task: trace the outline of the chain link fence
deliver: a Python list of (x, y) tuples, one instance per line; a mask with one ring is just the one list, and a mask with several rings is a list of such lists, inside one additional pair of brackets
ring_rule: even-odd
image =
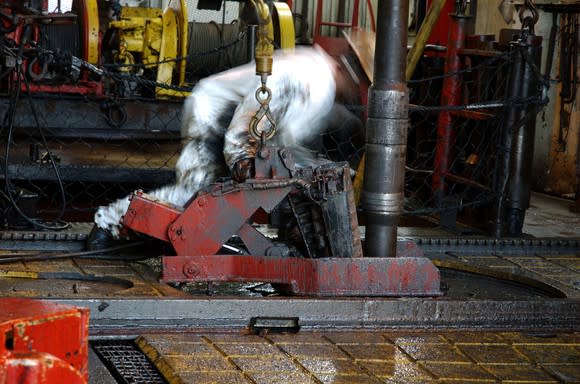
[[(63, 33), (78, 33), (67, 25), (59, 29), (40, 26), (36, 45), (22, 44), (17, 40), (18, 35), (6, 34), (1, 37), (0, 86), (0, 115), (2, 119), (0, 139), (0, 177), (2, 181), (0, 205), (3, 214), (0, 223), (4, 228), (23, 228), (58, 229), (66, 226), (62, 221), (91, 221), (95, 209), (137, 189), (149, 190), (174, 181), (174, 167), (181, 150), (180, 134), (183, 97), (157, 97), (160, 88), (185, 93), (201, 78), (247, 62), (246, 29), (237, 21), (228, 24), (215, 22), (199, 23), (192, 21), (189, 25), (190, 49), (187, 56), (163, 62), (186, 62), (186, 86), (156, 82), (156, 72), (140, 64), (114, 64), (103, 41), (103, 59), (106, 63), (98, 68), (74, 56), (77, 47), (70, 47), (73, 56), (62, 54), (57, 44)], [(52, 66), (43, 67), (42, 62), (49, 59)]]
[[(437, 56), (423, 58), (409, 86), (411, 93), (410, 129), (408, 138), (404, 214), (412, 216), (436, 216), (442, 225), (453, 226), (459, 215), (463, 222), (482, 229), (493, 227), (493, 221), (503, 221), (502, 204), (508, 201), (517, 203), (516, 208), (525, 211), (528, 202), (517, 194), (529, 194), (530, 176), (529, 171), (536, 112), (546, 101), (543, 96), (545, 80), (538, 70), (539, 48), (524, 44), (512, 43), (498, 46), (493, 42), (493, 49), (466, 48), (461, 53), (462, 69), (445, 73), (445, 59)], [(512, 178), (521, 180), (528, 192), (522, 192), (506, 186)], [(453, 105), (442, 105), (441, 100), (454, 100)], [(518, 141), (526, 140), (525, 149)], [(452, 97), (441, 95), (452, 91)]]
[[(477, 108), (477, 104), (490, 102), (504, 104), (506, 74), (509, 69), (509, 60), (488, 60), (453, 74), (444, 74), (444, 58), (433, 57), (423, 59), (414, 78), (409, 84), (411, 98), (410, 128), (408, 138), (405, 191), (406, 199), (404, 209), (405, 215), (430, 215), (476, 208), (490, 204), (494, 199), (493, 184), (496, 173), (497, 147), (500, 142), (500, 132), (502, 122), (501, 109), (494, 110)], [(445, 187), (443, 196), (435, 194), (434, 175), (437, 160), (437, 147), (443, 145), (447, 139), (452, 141), (450, 145), (448, 172), (444, 175)], [(462, 105), (454, 106), (440, 104), (445, 79), (451, 76), (461, 79)], [(444, 138), (438, 132), (444, 123), (452, 133), (452, 137)]]
[[(32, 91), (27, 79), (17, 84), (7, 82), (5, 74), (0, 101), (0, 112), (3, 119), (0, 141), (3, 225), (12, 228), (60, 220), (75, 221), (90, 221), (96, 208), (138, 189), (148, 190), (174, 181), (174, 165), (181, 151), (180, 128), (181, 99), (155, 100), (155, 88), (160, 85), (145, 76), (117, 71), (106, 66), (101, 74), (103, 81), (112, 82), (115, 89), (129, 89), (132, 96), (100, 99), (84, 94)], [(459, 214), (476, 224), (493, 219), (490, 215), (510, 192), (506, 179), (510, 176), (509, 157), (517, 144), (518, 128), (527, 124), (544, 101), (541, 95), (543, 80), (526, 44), (499, 47), (488, 42), (486, 48), (477, 47), (461, 55), (461, 70), (445, 73), (445, 58), (440, 54), (428, 54), (421, 60), (409, 85), (411, 93), (410, 123), (407, 154), (404, 214), (410, 216), (433, 216), (445, 223), (454, 223)], [(326, 156), (335, 161), (348, 161), (355, 170), (364, 152), (364, 106), (337, 106), (319, 142)], [(235, 24), (206, 26), (206, 37), (212, 29), (217, 33), (213, 47), (203, 46), (188, 56), (188, 81), (193, 84), (197, 79), (243, 62), (247, 51), (244, 31)], [(521, 68), (536, 87), (515, 95), (511, 89), (518, 74), (513, 72), (515, 67)], [(454, 105), (441, 105), (442, 92), (455, 92)], [(452, 78), (455, 85), (451, 88), (445, 83)]]

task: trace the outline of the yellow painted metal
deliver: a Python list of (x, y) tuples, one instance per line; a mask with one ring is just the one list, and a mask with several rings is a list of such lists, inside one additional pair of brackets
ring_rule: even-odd
[(407, 56), (406, 79), (410, 80), (417, 64), (422, 55), (427, 42), (445, 4), (447, 0), (435, 0), (431, 5), (421, 26), (416, 36), (415, 41)]
[[(177, 21), (178, 51), (179, 57), (185, 58), (188, 54), (188, 15), (185, 0), (171, 0), (168, 6), (172, 8), (176, 13)], [(184, 85), (185, 83), (186, 63), (187, 65), (186, 59), (178, 61), (177, 63), (179, 75), (179, 85)]]
[(363, 184), (364, 179), (363, 178), (365, 168), (366, 158), (366, 153), (363, 153), (356, 172), (353, 182), (353, 189), (354, 193), (355, 205), (358, 206), (359, 204), (362, 192)]
[(262, 82), (264, 83), (267, 76), (272, 73), (272, 68), (274, 48), (273, 43), (273, 29), (271, 19), (270, 11), (266, 3), (262, 0), (251, 0), (257, 12), (258, 20), (259, 24), (257, 34), (257, 39), (255, 51), (256, 74), (262, 76)]
[[(161, 353), (152, 345), (148, 342), (147, 338), (143, 336), (140, 336), (134, 341), (139, 348), (155, 366), (163, 376), (167, 380), (169, 384), (184, 384), (185, 382), (177, 373), (173, 365), (167, 359), (165, 355)], [(173, 345), (180, 346), (177, 342)]]
[[(111, 21), (108, 26), (117, 30), (119, 38), (119, 45), (115, 58), (116, 63), (129, 65), (135, 63), (136, 54), (140, 57), (143, 65), (157, 71), (156, 78), (157, 82), (169, 85), (174, 84), (185, 85), (186, 60), (179, 60), (180, 56), (186, 58), (188, 51), (187, 42), (188, 24), (185, 0), (171, 0), (165, 9), (138, 7), (123, 7), (118, 20)], [(155, 94), (159, 97), (173, 96), (178, 97), (185, 97), (188, 93), (157, 87)], [(130, 66), (119, 68), (126, 72), (133, 70)]]
[(119, 20), (111, 21), (108, 27), (117, 29), (120, 41), (118, 52), (115, 58), (117, 63), (128, 64), (133, 64), (132, 57), (133, 53), (139, 53), (142, 59), (142, 63), (147, 66), (148, 65), (156, 66), (159, 58), (158, 52), (161, 50), (161, 36), (163, 27), (162, 22), (162, 10), (155, 8), (131, 7), (123, 7), (120, 14)]
[(85, 44), (87, 51), (85, 54), (85, 60), (90, 63), (95, 65), (99, 64), (99, 18), (97, 0), (84, 0), (85, 29), (84, 33), (86, 34), (85, 40)]
[[(178, 60), (179, 57), (186, 57), (188, 52), (187, 42), (188, 24), (186, 6), (184, 0), (171, 0), (168, 6), (163, 12), (163, 31), (161, 37), (161, 48), (159, 56), (159, 65), (157, 75), (157, 83), (173, 84), (173, 73), (177, 67), (178, 85), (185, 85), (185, 80), (186, 60)], [(187, 96), (189, 92), (179, 91), (157, 87), (156, 94), (159, 97), (166, 96), (183, 97)]]
[[(161, 36), (161, 49), (159, 55), (159, 63), (156, 80), (158, 83), (171, 84), (173, 75), (173, 70), (175, 66), (175, 62), (174, 60), (177, 55), (177, 17), (175, 11), (169, 7), (164, 10), (162, 19), (163, 23), (163, 32)], [(158, 87), (156, 91), (157, 95), (163, 94), (163, 89)]]
[(129, 19), (140, 18), (151, 19), (155, 18), (160, 17), (162, 13), (161, 9), (157, 8), (137, 7), (130, 7), (126, 6), (121, 8), (120, 19)]
[(13, 278), (34, 279), (38, 279), (39, 277), (38, 273), (36, 272), (24, 271), (0, 271), (0, 278)]
[(125, 41), (121, 41), (119, 45), (119, 49), (115, 56), (115, 62), (121, 64), (126, 65), (119, 68), (119, 71), (124, 72), (130, 72), (131, 70), (130, 64), (131, 65), (135, 63), (134, 56), (129, 52), (128, 45)]
[(295, 47), (295, 32), (292, 12), (291, 11), (287, 3), (283, 2), (274, 2), (273, 5), (274, 17), (274, 21), (277, 21), (279, 27), (280, 33), (280, 47), (283, 49), (291, 49)]

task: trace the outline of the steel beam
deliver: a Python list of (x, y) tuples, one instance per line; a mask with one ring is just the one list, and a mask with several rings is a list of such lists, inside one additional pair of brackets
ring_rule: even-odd
[(280, 318), (297, 318), (301, 329), (362, 328), (370, 329), (390, 327), (420, 329), (502, 329), (535, 330), (547, 329), (551, 331), (580, 329), (580, 300), (559, 299), (523, 300), (468, 300), (413, 298), (399, 299), (359, 298), (324, 299), (310, 298), (238, 298), (209, 297), (181, 299), (122, 299), (56, 300), (61, 303), (89, 307), (91, 316), (91, 334), (118, 332), (124, 334), (158, 328), (173, 329), (246, 329), (252, 319), (261, 317)]

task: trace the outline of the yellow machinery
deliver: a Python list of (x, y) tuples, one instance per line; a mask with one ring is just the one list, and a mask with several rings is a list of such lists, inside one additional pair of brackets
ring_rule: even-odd
[[(228, 24), (216, 22), (201, 23), (189, 22), (185, 0), (170, 0), (165, 9), (121, 6), (119, 1), (73, 0), (71, 12), (50, 14), (41, 4), (30, 14), (17, 14), (23, 9), (15, 3), (0, 4), (3, 30), (7, 38), (26, 45), (29, 39), (35, 40), (35, 49), (26, 49), (23, 62), (29, 77), (31, 92), (82, 94), (111, 99), (150, 98), (179, 98), (187, 95), (185, 90), (201, 77), (249, 61), (255, 24), (259, 25), (255, 59), (262, 67), (264, 54), (271, 57), (274, 44), (282, 48), (293, 48), (295, 36), (292, 15), (286, 3), (274, 2), (271, 9), (261, 0), (247, 0), (236, 23)], [(0, 60), (0, 70), (4, 72), (14, 68), (13, 59)], [(212, 57), (227, 57), (227, 62), (211, 63)], [(219, 51), (225, 55), (209, 55)], [(235, 59), (232, 52), (235, 45)], [(7, 56), (17, 55), (16, 51)]]
[[(115, 64), (120, 64), (120, 71), (130, 72), (137, 68), (134, 64), (139, 63), (145, 68), (156, 70), (156, 83), (182, 87), (186, 85), (186, 59), (189, 51), (188, 44), (188, 21), (186, 4), (184, 0), (171, 0), (166, 9), (135, 7), (122, 7), (117, 20), (109, 22), (109, 28), (117, 31), (118, 39), (118, 46), (114, 55)], [(291, 11), (286, 3), (278, 2), (274, 3), (273, 17), (269, 16), (270, 11), (266, 5), (259, 6), (259, 1), (257, 9), (260, 13), (260, 19), (267, 20), (267, 38), (270, 42), (274, 42), (274, 28), (279, 32), (279, 46), (286, 49), (294, 47), (294, 28)], [(186, 92), (160, 87), (156, 87), (156, 97), (185, 96)], [(256, 50), (257, 54), (256, 61), (261, 62), (263, 54), (272, 54), (263, 50), (268, 48), (258, 46)]]
[[(163, 10), (156, 8), (130, 7), (122, 7), (118, 19), (110, 22), (109, 27), (117, 30), (119, 43), (118, 50), (114, 56), (116, 64), (121, 64), (121, 70), (129, 72), (133, 69), (132, 65), (136, 63), (136, 54), (140, 57), (141, 64), (148, 69), (156, 68), (157, 73), (156, 82), (163, 84), (171, 84), (179, 86), (185, 86), (185, 71), (187, 51), (187, 31), (188, 25), (186, 4), (184, 0), (171, 0), (168, 6)], [(184, 96), (185, 92), (156, 87), (156, 96)]]

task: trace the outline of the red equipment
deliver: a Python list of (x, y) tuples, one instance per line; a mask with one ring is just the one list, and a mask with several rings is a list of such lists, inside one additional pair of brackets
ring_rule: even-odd
[[(456, 135), (452, 111), (442, 111), (439, 115), (437, 126), (437, 143), (434, 164), (434, 171), (432, 179), (432, 188), (435, 195), (439, 198), (443, 196), (445, 191), (445, 177), (449, 175), (452, 158), (452, 151), (455, 144)], [(451, 74), (456, 73), (462, 69), (464, 62), (458, 53), (465, 46), (468, 17), (454, 14), (450, 16), (451, 20), (445, 66), (445, 74)], [(444, 77), (441, 101), (441, 105), (450, 106), (456, 106), (461, 104), (461, 90), (462, 84), (458, 75)]]
[[(0, 65), (4, 71), (21, 67), (22, 73), (13, 72), (0, 83), (0, 91), (9, 91), (15, 85), (19, 85), (22, 91), (65, 94), (105, 96), (103, 84), (98, 78), (102, 73), (94, 66), (99, 64), (99, 34), (95, 29), (99, 23), (96, 0), (76, 0), (74, 4), (74, 12), (54, 13), (46, 12), (49, 1), (23, 2), (4, 1), (0, 8), (0, 33), (5, 41), (1, 44), (0, 55), (4, 59)], [(26, 77), (27, 84), (23, 81)]]
[(0, 304), (0, 384), (32, 383), (41, 384), (65, 383), (69, 384), (88, 383), (88, 331), (89, 313), (88, 309), (68, 306), (35, 300), (16, 298), (2, 298)]
[[(216, 281), (256, 281), (276, 283), (290, 293), (301, 295), (332, 296), (407, 296), (414, 295), (431, 296), (439, 294), (439, 272), (417, 247), (407, 242), (401, 244), (398, 258), (363, 257), (348, 164), (320, 163), (315, 167), (296, 168), (290, 151), (284, 148), (266, 147), (261, 149), (255, 163), (256, 177), (240, 184), (229, 181), (215, 184), (199, 192), (184, 208), (168, 205), (140, 192), (135, 193), (123, 221), (124, 226), (171, 243), (177, 256), (164, 256), (162, 282)], [(270, 224), (279, 228), (279, 239), (287, 241), (283, 243), (269, 239), (252, 226), (250, 220), (260, 208), (270, 215)], [(234, 234), (240, 238), (251, 255), (216, 254)], [(300, 242), (295, 241), (299, 231)]]

